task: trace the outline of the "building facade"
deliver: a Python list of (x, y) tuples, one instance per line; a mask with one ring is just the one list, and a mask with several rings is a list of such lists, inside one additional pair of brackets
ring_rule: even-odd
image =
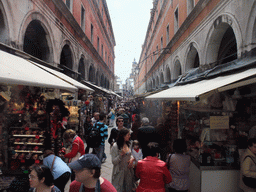
[(176, 81), (180, 76), (185, 74), (195, 68), (199, 68), (203, 71), (239, 58), (247, 57), (255, 54), (256, 40), (256, 2), (252, 0), (159, 0), (154, 0), (151, 12), (151, 16), (141, 54), (139, 62), (140, 71), (135, 82), (135, 92), (139, 94), (160, 88), (163, 84), (169, 84)]
[(0, 43), (4, 45), (20, 51), (26, 53), (27, 56), (36, 58), (46, 63), (46, 65), (61, 68), (65, 74), (79, 81), (84, 80), (89, 81), (108, 89), (114, 89), (114, 65), (115, 53), (114, 55), (115, 40), (110, 17), (106, 1), (107, 0), (25, 0), (21, 1), (11, 0), (0, 0)]

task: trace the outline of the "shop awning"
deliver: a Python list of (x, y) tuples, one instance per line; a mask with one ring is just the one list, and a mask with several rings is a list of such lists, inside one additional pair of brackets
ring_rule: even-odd
[(93, 84), (93, 83), (86, 81), (82, 81), (88, 86), (89, 86), (94, 89), (101, 91), (105, 93), (110, 94), (108, 90), (106, 89)]
[(118, 94), (111, 90), (109, 90), (110, 94), (117, 96), (118, 98), (122, 98), (122, 96), (118, 95)]
[(23, 85), (39, 87), (51, 88), (55, 88), (67, 90), (73, 92), (77, 91), (77, 88), (55, 76), (31, 63), (29, 61), (17, 56), (11, 54), (0, 50), (0, 83), (14, 85), (12, 84), (19, 85)]
[(95, 91), (94, 90), (83, 84), (66, 75), (58, 71), (57, 71), (45, 66), (32, 62), (32, 63), (36, 65), (44, 70), (45, 70), (53, 75), (54, 75), (59, 78), (76, 87), (80, 89), (86, 90), (91, 92)]
[(195, 83), (188, 84), (176, 86), (172, 87), (168, 89), (152, 95), (151, 95), (145, 98), (147, 99), (161, 99), (182, 100), (195, 101), (199, 100), (199, 97), (211, 91), (219, 91), (219, 92), (250, 84), (255, 83), (256, 79), (256, 68), (252, 68), (235, 74), (232, 74), (224, 76), (220, 76), (215, 78), (202, 80)]

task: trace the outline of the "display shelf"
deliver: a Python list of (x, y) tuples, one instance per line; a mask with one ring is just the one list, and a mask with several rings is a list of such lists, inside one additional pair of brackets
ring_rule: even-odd
[[(10, 127), (10, 129), (25, 129), (24, 125), (23, 127)], [(36, 127), (29, 127), (29, 129), (40, 129), (42, 128)]]
[(232, 113), (236, 113), (235, 111), (231, 111), (220, 109), (203, 108), (197, 107), (182, 107), (182, 109), (187, 110), (195, 111), (200, 112), (204, 112), (208, 113), (215, 112), (221, 112)]
[(20, 135), (16, 134), (11, 136), (16, 137), (37, 137), (38, 136), (42, 138), (44, 136), (40, 135)]
[(26, 142), (28, 143), (20, 142), (14, 142), (14, 144), (18, 144), (21, 145), (19, 144), (28, 145), (43, 145), (43, 143), (32, 143)]
[(15, 152), (20, 153), (44, 153), (41, 151), (37, 151), (23, 150), (14, 150)]

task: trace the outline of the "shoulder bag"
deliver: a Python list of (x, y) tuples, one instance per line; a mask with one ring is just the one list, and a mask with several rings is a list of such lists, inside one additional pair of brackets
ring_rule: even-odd
[[(242, 178), (243, 181), (245, 185), (251, 188), (256, 188), (256, 178), (248, 177), (243, 175)], [(251, 156), (247, 156), (243, 159), (245, 160), (247, 157), (251, 158), (251, 159), (254, 163), (256, 167), (256, 164), (252, 158)]]
[(56, 157), (55, 155), (52, 163), (51, 169), (50, 169), (52, 173), (54, 163), (56, 158)]
[(167, 167), (169, 171), (170, 165), (170, 161), (172, 154), (169, 154), (168, 160), (167, 163)]

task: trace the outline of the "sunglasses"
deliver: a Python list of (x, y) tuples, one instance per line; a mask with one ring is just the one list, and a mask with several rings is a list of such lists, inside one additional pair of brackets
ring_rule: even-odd
[(123, 120), (120, 121), (119, 119), (118, 122), (123, 122)]

